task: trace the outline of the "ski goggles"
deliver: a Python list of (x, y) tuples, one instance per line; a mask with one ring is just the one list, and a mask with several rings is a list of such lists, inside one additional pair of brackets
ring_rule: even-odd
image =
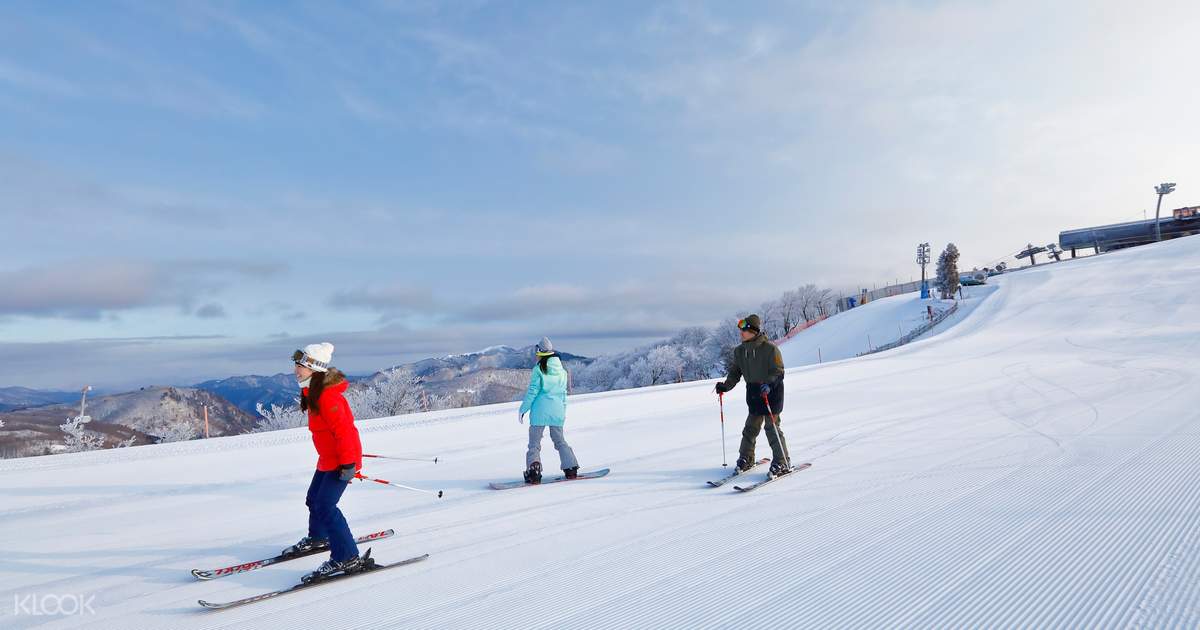
[(325, 362), (320, 361), (308, 356), (302, 350), (296, 350), (292, 356), (293, 362), (299, 365), (310, 367), (315, 367), (327, 370), (328, 366)]
[(737, 329), (744, 331), (750, 330), (754, 327), (748, 322), (748, 320), (743, 318), (743, 319), (738, 320), (737, 325)]

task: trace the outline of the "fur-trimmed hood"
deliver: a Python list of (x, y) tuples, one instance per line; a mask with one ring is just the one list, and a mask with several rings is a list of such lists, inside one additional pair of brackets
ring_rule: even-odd
[(324, 380), (324, 387), (329, 388), (347, 381), (348, 380), (344, 374), (338, 369), (334, 367), (330, 367), (325, 373)]

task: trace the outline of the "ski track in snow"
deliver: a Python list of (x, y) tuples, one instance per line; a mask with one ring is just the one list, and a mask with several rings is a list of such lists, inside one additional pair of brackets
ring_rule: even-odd
[[(707, 382), (571, 397), (567, 434), (585, 469), (612, 467), (609, 477), (515, 492), (488, 490), (487, 482), (517, 477), (522, 467), (526, 428), (513, 422), (511, 404), (359, 422), (366, 452), (439, 455), (440, 463), (368, 462), (367, 474), (447, 492), (443, 500), (368, 484), (352, 485), (341, 505), (356, 533), (395, 527), (397, 536), (372, 546), (383, 563), (430, 552), (428, 561), (226, 611), (202, 611), (195, 600), (225, 601), (289, 585), (323, 559), (317, 556), (203, 583), (187, 572), (271, 555), (305, 533), (304, 494), (315, 459), (306, 429), (111, 451), (0, 461), (0, 627), (9, 628), (822, 628), (935, 627), (1064, 628), (1200, 628), (1200, 411), (1193, 402), (1200, 363), (1200, 293), (1184, 270), (1200, 269), (1200, 238), (1182, 240), (1008, 274), (932, 334), (892, 351), (790, 370), (783, 424), (794, 460), (814, 467), (748, 495), (704, 484), (723, 475), (716, 400)], [(16, 609), (14, 596), (92, 594), (94, 616), (31, 616)], [(740, 391), (726, 399), (727, 451), (734, 460), (746, 408)], [(836, 317), (818, 325), (828, 337), (857, 338)], [(898, 305), (882, 301), (859, 308), (861, 320)], [(553, 471), (558, 459), (547, 439), (542, 462)], [(760, 436), (757, 455), (770, 453)]]

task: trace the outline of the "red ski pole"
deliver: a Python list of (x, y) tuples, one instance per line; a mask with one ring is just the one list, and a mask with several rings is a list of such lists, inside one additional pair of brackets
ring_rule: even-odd
[(370, 481), (403, 489), (430, 494), (436, 494), (438, 498), (442, 498), (443, 494), (443, 491), (439, 490), (435, 492), (430, 490), (426, 490), (400, 484), (380, 479), (372, 478), (362, 475), (360, 472), (355, 474), (355, 478), (366, 481)]

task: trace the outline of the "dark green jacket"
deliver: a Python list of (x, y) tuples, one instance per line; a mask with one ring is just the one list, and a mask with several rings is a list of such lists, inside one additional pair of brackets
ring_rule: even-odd
[(772, 386), (769, 398), (771, 410), (777, 414), (782, 411), (784, 400), (784, 366), (780, 349), (762, 333), (753, 339), (743, 342), (734, 349), (733, 358), (724, 385), (726, 389), (732, 389), (743, 377), (747, 383), (747, 403), (753, 415), (767, 415), (768, 411), (762, 400), (759, 387), (762, 383)]

